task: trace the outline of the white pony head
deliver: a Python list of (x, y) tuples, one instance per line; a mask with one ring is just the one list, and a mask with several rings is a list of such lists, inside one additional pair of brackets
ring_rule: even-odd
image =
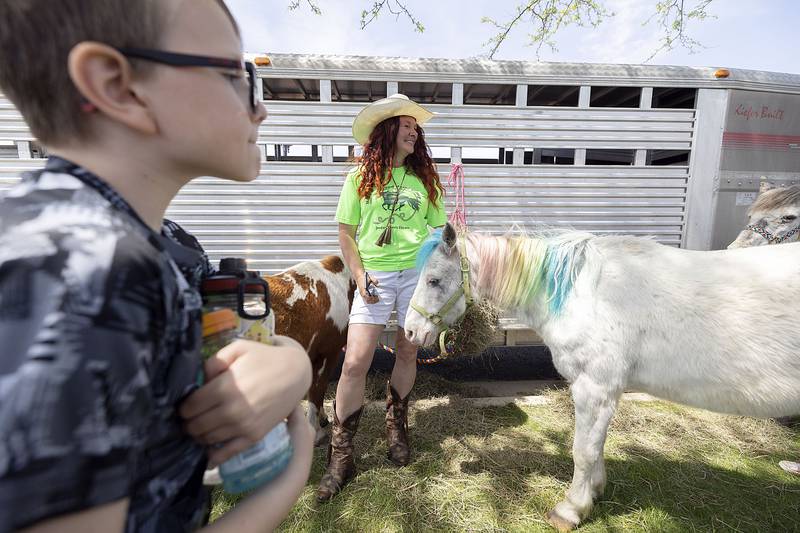
[(748, 222), (745, 228), (728, 248), (739, 248), (787, 242), (795, 242), (800, 240), (800, 185), (777, 188), (767, 182), (762, 182), (761, 191), (758, 197), (748, 211)]
[(420, 271), (420, 276), (405, 321), (406, 336), (413, 343), (424, 346), (433, 344), (442, 330), (457, 321), (466, 311), (466, 296), (464, 292), (460, 255), (457, 244), (458, 237), (454, 227), (448, 223), (443, 230), (435, 232), (424, 244), (417, 258), (417, 266)]

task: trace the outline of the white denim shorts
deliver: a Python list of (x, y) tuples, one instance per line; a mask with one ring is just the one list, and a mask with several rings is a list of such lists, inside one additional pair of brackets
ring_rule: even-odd
[(386, 325), (393, 310), (397, 310), (398, 325), (403, 329), (407, 312), (419, 275), (417, 269), (413, 268), (394, 272), (368, 271), (372, 278), (378, 280), (379, 284), (375, 289), (380, 300), (374, 304), (366, 304), (361, 296), (360, 292), (356, 289), (349, 320), (350, 324), (367, 324)]

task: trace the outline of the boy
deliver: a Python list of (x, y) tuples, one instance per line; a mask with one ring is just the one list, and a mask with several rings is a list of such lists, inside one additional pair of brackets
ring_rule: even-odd
[(205, 174), (242, 182), (256, 178), (260, 165), (256, 130), (267, 114), (255, 95), (253, 73), (242, 65), (239, 31), (222, 0), (58, 0), (3, 0), (0, 4), (0, 87), (22, 113), (34, 134), (52, 155), (43, 171), (33, 173), (0, 200), (0, 532), (28, 528), (32, 531), (186, 531), (198, 528), (207, 514), (208, 496), (201, 486), (206, 463), (218, 464), (255, 443), (287, 415), (295, 452), (286, 473), (242, 502), (210, 528), (228, 531), (267, 531), (278, 525), (301, 491), (310, 468), (313, 435), (298, 406), (310, 383), (310, 365), (302, 347), (284, 338), (277, 347), (236, 340), (205, 363), (206, 384), (197, 390), (195, 380), (199, 370), (201, 254), (166, 238), (162, 226), (163, 212), (179, 189), (193, 178)]

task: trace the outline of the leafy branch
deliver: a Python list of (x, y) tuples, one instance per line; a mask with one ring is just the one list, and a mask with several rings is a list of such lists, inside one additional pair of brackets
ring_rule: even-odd
[(534, 30), (529, 36), (532, 45), (536, 44), (536, 55), (538, 60), (542, 46), (546, 44), (553, 52), (557, 51), (554, 39), (556, 34), (564, 27), (571, 25), (596, 27), (603, 21), (605, 17), (614, 16), (595, 0), (530, 0), (517, 6), (515, 16), (507, 22), (501, 23), (490, 17), (483, 17), (481, 21), (492, 26), (497, 29), (497, 33), (482, 45), (491, 48), (487, 54), (488, 59), (492, 59), (513, 28), (525, 20), (529, 20)]
[[(308, 6), (311, 11), (316, 15), (321, 15), (322, 11), (319, 7), (316, 0), (305, 0), (305, 2)], [(292, 0), (289, 4), (288, 8), (292, 11), (296, 10), (304, 0)]]
[(685, 0), (659, 0), (656, 6), (656, 13), (643, 23), (643, 27), (654, 19), (665, 35), (660, 39), (661, 44), (644, 62), (651, 61), (659, 52), (673, 49), (676, 43), (689, 51), (689, 53), (694, 53), (699, 48), (705, 48), (700, 42), (688, 36), (686, 32), (687, 26), (691, 20), (703, 21), (707, 18), (716, 18), (707, 12), (706, 8), (714, 0), (696, 0), (696, 4), (692, 8), (687, 8)]
[[(595, 27), (617, 14), (604, 8), (604, 0), (525, 0), (516, 6), (514, 13), (509, 19), (501, 22), (491, 17), (483, 17), (480, 21), (493, 27), (497, 32), (482, 45), (488, 49), (485, 57), (492, 59), (514, 29), (524, 24), (529, 24), (529, 35), (530, 45), (535, 46), (537, 60), (544, 45), (556, 52), (556, 39), (560, 31), (568, 26)], [(662, 51), (670, 50), (677, 46), (688, 49), (691, 53), (704, 46), (688, 35), (687, 30), (691, 23), (715, 17), (708, 12), (708, 6), (715, 0), (656, 0), (655, 13), (643, 22), (643, 26), (655, 21), (662, 36), (659, 41), (659, 45), (645, 61), (649, 61)], [(360, 12), (360, 26), (362, 31), (385, 10), (397, 18), (406, 17), (418, 32), (424, 32), (425, 26), (414, 15), (401, 0), (372, 0), (372, 6)], [(316, 15), (322, 15), (318, 0), (290, 0), (289, 10), (297, 10), (303, 3)]]
[(381, 11), (385, 8), (398, 19), (402, 15), (409, 19), (417, 32), (422, 33), (425, 29), (421, 21), (414, 16), (403, 3), (398, 0), (379, 0), (374, 2), (370, 9), (362, 11), (360, 24), (362, 30), (373, 21), (377, 18)]
[[(422, 33), (425, 29), (421, 21), (414, 16), (404, 3), (399, 0), (375, 0), (370, 8), (361, 11), (360, 17), (360, 25), (362, 30), (377, 18), (381, 12), (385, 10), (392, 14), (397, 18), (404, 16), (409, 19), (416, 31)], [(287, 6), (290, 11), (296, 11), (302, 4), (306, 4), (312, 13), (316, 15), (322, 15), (322, 11), (317, 0), (291, 0)]]

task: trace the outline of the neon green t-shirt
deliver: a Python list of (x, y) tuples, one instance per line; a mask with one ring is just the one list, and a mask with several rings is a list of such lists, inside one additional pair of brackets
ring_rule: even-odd
[[(443, 199), (438, 198), (436, 207), (429, 201), (427, 191), (419, 178), (403, 167), (392, 168), (392, 180), (386, 184), (381, 197), (373, 190), (372, 197), (365, 199), (359, 197), (357, 188), (362, 178), (358, 167), (348, 173), (340, 195), (335, 218), (338, 222), (359, 227), (357, 234), (358, 249), (365, 269), (381, 271), (398, 271), (414, 267), (419, 249), (429, 235), (429, 227), (438, 227), (447, 223)], [(399, 193), (398, 201), (393, 218), (391, 243), (380, 247), (375, 244), (387, 226), (394, 201)]]

